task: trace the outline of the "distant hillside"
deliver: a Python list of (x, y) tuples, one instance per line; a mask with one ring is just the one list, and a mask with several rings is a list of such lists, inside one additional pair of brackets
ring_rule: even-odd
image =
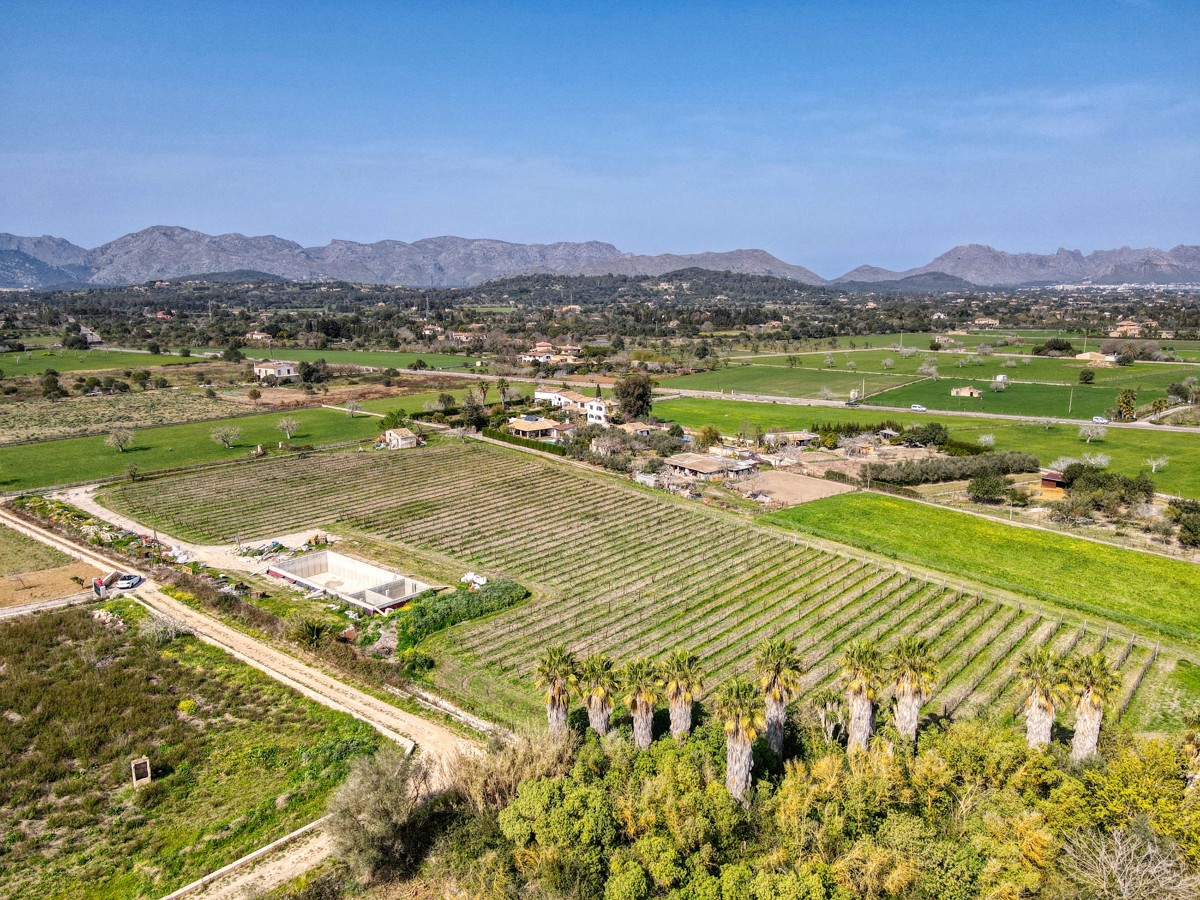
[(249, 282), (282, 282), (286, 280), (280, 276), (255, 270), (242, 269), (224, 272), (201, 273), (185, 276), (170, 280), (177, 283), (187, 281), (200, 281), (226, 283)]
[[(872, 281), (850, 281), (840, 282), (833, 286), (852, 292), (865, 293), (923, 293), (968, 292), (979, 289), (977, 285), (958, 277), (939, 272), (928, 272), (892, 280)], [(871, 267), (860, 267), (866, 269)]]
[(19, 250), (5, 249), (0, 251), (0, 288), (41, 288), (76, 282), (80, 279), (77, 273), (66, 269), (48, 264)]

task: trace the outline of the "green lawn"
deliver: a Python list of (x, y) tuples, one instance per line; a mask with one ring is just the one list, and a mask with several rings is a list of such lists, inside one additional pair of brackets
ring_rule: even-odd
[(10, 353), (0, 354), (0, 370), (7, 376), (40, 374), (47, 369), (54, 369), (60, 373), (105, 370), (110, 369), (138, 369), (166, 365), (182, 365), (204, 361), (196, 357), (187, 357), (95, 349), (87, 351), (71, 350), (39, 350), (22, 353)]
[(72, 561), (70, 557), (42, 543), (10, 529), (0, 526), (0, 576), (36, 571), (66, 565)]
[(1158, 632), (1194, 641), (1200, 640), (1200, 567), (1193, 564), (1004, 523), (889, 496), (862, 492), (823, 499), (766, 516), (769, 521), (909, 562), (916, 563), (1045, 600), (1092, 615), (1109, 617), (1141, 633)]
[[(1038, 417), (1047, 416), (1087, 420), (1098, 415), (1109, 417), (1114, 415), (1117, 395), (1125, 388), (1102, 385), (1080, 385), (1074, 386), (1012, 382), (1005, 391), (993, 391), (990, 384), (955, 378), (942, 378), (938, 380), (926, 380), (870, 396), (865, 403), (884, 406), (907, 407), (913, 404), (923, 405), (930, 409), (989, 412), (998, 414)], [(1138, 404), (1142, 404), (1167, 396), (1164, 389), (1145, 386), (1127, 385), (1137, 389)], [(969, 385), (981, 388), (984, 396), (978, 398), (952, 397), (952, 388)]]
[(718, 426), (727, 436), (738, 433), (742, 423), (795, 430), (807, 428), (815, 422), (876, 422), (888, 418), (906, 426), (938, 421), (946, 425), (955, 439), (974, 441), (981, 434), (994, 434), (996, 449), (1024, 450), (1036, 454), (1044, 466), (1060, 456), (1079, 456), (1088, 451), (1110, 454), (1113, 470), (1133, 475), (1146, 468), (1146, 458), (1167, 455), (1171, 462), (1154, 477), (1160, 491), (1200, 498), (1200, 433), (1160, 431), (1149, 428), (1110, 428), (1105, 439), (1087, 445), (1078, 437), (1078, 425), (1043, 426), (1010, 420), (956, 417), (929, 413), (895, 412), (862, 407), (856, 409), (690, 398), (655, 401), (654, 412), (660, 418), (695, 430), (708, 423)]

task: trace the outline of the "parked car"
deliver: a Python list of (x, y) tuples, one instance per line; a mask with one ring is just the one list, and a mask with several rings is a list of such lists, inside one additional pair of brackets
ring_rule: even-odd
[(855, 400), (850, 400), (845, 403), (846, 407), (856, 408), (861, 405), (859, 401)]
[(135, 574), (127, 574), (122, 576), (115, 582), (115, 588), (121, 590), (126, 590), (134, 588), (142, 582), (142, 577)]
[(1092, 416), (1092, 422), (1096, 424), (1102, 425), (1106, 425), (1110, 423), (1109, 419), (1103, 416)]
[(910, 408), (912, 411), (923, 412), (927, 411), (927, 409), (924, 405), (918, 404), (912, 404)]

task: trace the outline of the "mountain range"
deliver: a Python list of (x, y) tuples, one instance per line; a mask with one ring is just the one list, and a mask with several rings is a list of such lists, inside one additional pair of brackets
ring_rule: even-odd
[[(919, 285), (1001, 286), (1068, 283), (1117, 284), (1200, 283), (1200, 246), (1179, 246), (1170, 250), (1121, 248), (1090, 253), (1061, 249), (1056, 254), (1009, 253), (978, 244), (958, 246), (921, 266), (901, 272), (864, 265), (830, 281), (802, 266), (789, 264), (758, 248), (687, 254), (642, 255), (623, 252), (611, 244), (597, 241), (524, 244), (447, 236), (407, 242), (387, 240), (366, 244), (336, 239), (321, 247), (307, 247), (276, 236), (212, 235), (175, 226), (153, 226), (89, 250), (54, 236), (28, 237), (0, 233), (0, 287), (33, 288), (80, 284), (107, 286), (247, 270), (299, 281), (344, 281), (424, 287), (466, 287), (507, 276), (542, 273), (578, 275), (659, 275), (690, 267), (787, 278), (809, 285), (844, 286), (848, 289), (904, 281), (891, 289), (921, 289)], [(927, 277), (940, 274), (951, 277), (945, 280)]]

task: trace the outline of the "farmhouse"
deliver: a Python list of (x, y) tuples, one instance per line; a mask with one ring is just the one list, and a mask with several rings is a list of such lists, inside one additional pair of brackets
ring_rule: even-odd
[(726, 478), (737, 480), (757, 474), (757, 463), (752, 460), (743, 460), (729, 459), (707, 454), (681, 453), (666, 458), (663, 463), (671, 473), (687, 478), (700, 481), (714, 481)]
[(973, 324), (980, 327), (999, 327), (1000, 323), (998, 319), (991, 317), (980, 317), (973, 320)]
[(605, 400), (601, 398), (593, 398), (585, 402), (585, 411), (588, 424), (596, 424), (607, 427), (610, 423), (609, 416), (615, 409), (616, 405), (613, 401)]
[(270, 377), (274, 377), (279, 381), (289, 381), (298, 378), (297, 365), (291, 362), (277, 361), (268, 361), (254, 364), (253, 370), (255, 377), (260, 380)]
[(409, 576), (396, 573), (367, 562), (328, 550), (322, 550), (269, 565), (267, 570), (269, 574), (326, 594), (336, 596), (348, 603), (375, 614), (402, 604), (431, 587)]
[(415, 448), (423, 443), (420, 437), (409, 429), (404, 427), (386, 430), (382, 436), (380, 443), (388, 449), (404, 449)]
[(511, 419), (506, 427), (510, 433), (520, 437), (537, 440), (557, 436), (556, 426), (560, 423), (535, 415), (528, 415)]
[(951, 389), (950, 394), (953, 397), (959, 397), (980, 398), (984, 395), (982, 390), (973, 386), (960, 386)]
[(778, 447), (791, 446), (808, 447), (820, 443), (820, 435), (807, 430), (799, 431), (781, 431), (769, 432), (763, 436), (763, 442), (769, 447)]
[(245, 340), (252, 342), (259, 342), (271, 340), (271, 334), (258, 330), (254, 330), (245, 334)]

